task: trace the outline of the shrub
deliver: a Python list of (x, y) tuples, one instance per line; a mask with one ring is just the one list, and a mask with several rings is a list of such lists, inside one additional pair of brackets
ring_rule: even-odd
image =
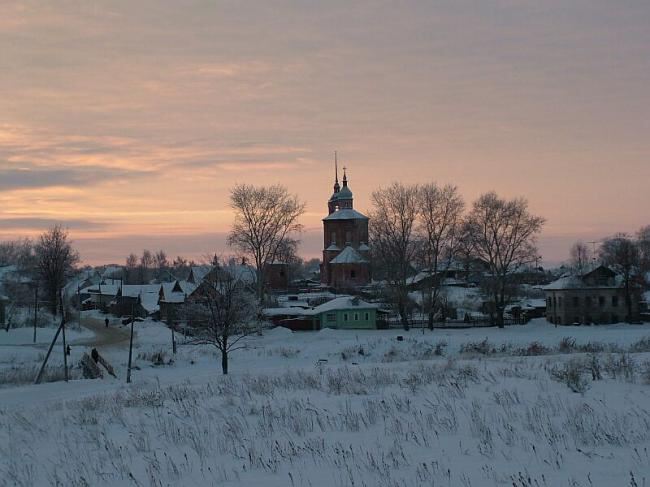
[(572, 337), (564, 337), (560, 342), (558, 349), (560, 353), (571, 353), (575, 351), (576, 349), (576, 342), (574, 338)]
[(650, 385), (650, 361), (646, 360), (641, 365), (640, 369), (640, 373), (642, 380), (644, 384)]
[(515, 353), (516, 355), (533, 356), (545, 355), (551, 352), (551, 349), (536, 341), (532, 342), (525, 348), (518, 349)]
[(650, 352), (650, 337), (644, 337), (631, 345), (629, 349), (630, 352), (637, 353), (646, 352)]
[(584, 393), (588, 388), (588, 384), (587, 379), (585, 379), (582, 373), (584, 368), (583, 364), (578, 360), (571, 360), (562, 367), (554, 367), (550, 372), (551, 378), (567, 385), (573, 392), (580, 393)]
[(613, 378), (624, 378), (626, 381), (633, 382), (635, 377), (635, 361), (626, 353), (621, 353), (616, 356), (610, 355), (604, 366), (607, 373)]
[(468, 342), (460, 345), (460, 354), (467, 353), (472, 353), (476, 354), (487, 355), (496, 353), (496, 350), (486, 337), (485, 339), (479, 342)]

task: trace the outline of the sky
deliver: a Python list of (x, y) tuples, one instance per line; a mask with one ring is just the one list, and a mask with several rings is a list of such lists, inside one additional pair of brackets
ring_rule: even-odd
[(506, 197), (527, 197), (531, 211), (548, 219), (538, 244), (546, 264), (566, 260), (569, 247), (576, 239), (597, 240), (616, 232), (633, 232), (650, 221), (650, 3), (645, 0), (588, 0), (271, 1), (66, 1), (1, 2), (0, 29), (0, 239), (37, 235), (56, 222), (66, 226), (85, 264), (124, 262), (127, 253), (162, 248), (169, 254), (198, 258), (209, 253), (229, 253), (225, 241), (232, 219), (228, 190), (236, 183), (283, 184), (307, 203), (301, 252), (304, 257), (318, 256), (322, 244), (321, 223), (333, 185), (333, 150), (337, 150), (355, 196), (355, 209), (369, 211), (371, 191), (394, 181), (453, 183), (469, 204), (482, 193), (493, 190)]

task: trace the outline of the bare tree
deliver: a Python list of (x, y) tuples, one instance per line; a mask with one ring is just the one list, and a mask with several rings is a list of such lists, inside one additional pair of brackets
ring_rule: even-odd
[(600, 257), (603, 263), (622, 276), (624, 288), (627, 312), (626, 321), (630, 321), (633, 319), (632, 308), (632, 290), (634, 283), (634, 279), (640, 274), (640, 256), (638, 243), (625, 234), (621, 233), (609, 238), (605, 239), (600, 248)]
[(390, 287), (391, 297), (395, 302), (404, 330), (409, 330), (408, 313), (408, 296), (407, 279), (411, 272), (412, 266), (417, 254), (416, 226), (418, 195), (418, 185), (405, 186), (400, 183), (394, 183), (388, 187), (378, 189), (372, 193), (372, 198), (373, 209), (370, 213), (369, 231), (372, 244), (372, 252), (373, 264), (381, 268)]
[(166, 253), (162, 250), (159, 250), (154, 257), (154, 265), (157, 271), (158, 278), (161, 279), (167, 270), (169, 266), (169, 264)]
[(150, 270), (154, 264), (154, 257), (150, 250), (144, 249), (140, 261), (140, 266), (141, 282), (147, 284), (150, 278)]
[(257, 318), (258, 314), (254, 292), (248, 288), (246, 282), (238, 277), (238, 273), (227, 266), (216, 265), (203, 281), (193, 300), (189, 311), (192, 315), (196, 336), (192, 343), (197, 344), (209, 344), (214, 346), (220, 351), (223, 374), (228, 374), (229, 354), (245, 346), (242, 340), (259, 330), (259, 326)]
[(79, 261), (79, 254), (72, 247), (71, 243), (68, 239), (68, 232), (60, 225), (56, 225), (41, 235), (40, 236), (35, 246), (35, 253), (37, 261), (38, 272), (44, 284), (50, 308), (53, 314), (56, 315), (59, 302), (59, 297), (67, 276), (73, 271), (74, 267)]
[(228, 243), (246, 257), (250, 258), (256, 269), (257, 292), (258, 300), (263, 302), (265, 291), (265, 269), (277, 259), (280, 251), (290, 243), (297, 245), (294, 235), (301, 230), (302, 226), (298, 222), (298, 218), (304, 213), (305, 205), (296, 195), (290, 195), (285, 187), (280, 185), (266, 186), (256, 186), (244, 184), (237, 184), (231, 191), (231, 206), (235, 213), (235, 220), (228, 238)]
[(35, 266), (34, 243), (30, 238), (22, 238), (20, 239), (0, 242), (0, 266), (11, 265), (16, 265), (19, 270), (23, 273), (28, 272), (32, 272)]
[(574, 271), (581, 275), (586, 272), (589, 267), (590, 261), (590, 252), (587, 244), (580, 240), (577, 240), (572, 246), (570, 250), (570, 264)]
[[(643, 273), (650, 273), (650, 224), (641, 228), (637, 233), (637, 240), (639, 249), (640, 257), (640, 266)], [(646, 283), (650, 285), (650, 282)]]
[(465, 205), (455, 186), (447, 185), (441, 188), (434, 183), (430, 183), (420, 186), (417, 196), (418, 220), (418, 236), (421, 243), (419, 255), (419, 260), (429, 274), (429, 278), (424, 280), (424, 284), (422, 288), (424, 308), (428, 317), (428, 328), (433, 329), (434, 316), (440, 307), (438, 302), (443, 278), (457, 252), (459, 238), (462, 222), (462, 215)]
[(475, 256), (485, 262), (489, 269), (493, 283), (490, 287), (495, 308), (496, 324), (500, 327), (504, 327), (504, 312), (507, 302), (510, 298), (509, 286), (513, 279), (513, 273), (519, 269), (536, 261), (537, 256), (536, 239), (545, 222), (544, 218), (530, 214), (527, 201), (522, 198), (508, 200), (500, 198), (492, 191), (481, 196), (475, 201), (466, 221), (466, 237), (470, 239), (472, 251)]
[(126, 258), (125, 275), (125, 279), (127, 284), (137, 284), (138, 257), (133, 252)]
[(174, 275), (178, 278), (183, 275), (185, 278), (188, 270), (188, 260), (181, 256), (177, 256), (174, 260), (171, 265)]

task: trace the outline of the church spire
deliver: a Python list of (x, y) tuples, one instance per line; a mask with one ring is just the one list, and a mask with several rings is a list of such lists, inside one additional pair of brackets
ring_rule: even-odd
[(346, 169), (347, 169), (344, 165), (343, 170), (344, 171), (343, 178), (343, 187), (347, 187), (347, 180)]
[[(340, 187), (338, 179), (338, 166), (337, 151), (334, 152), (335, 160), (335, 176), (334, 193), (338, 193), (340, 191)], [(345, 175), (344, 177), (344, 186), (345, 184)]]

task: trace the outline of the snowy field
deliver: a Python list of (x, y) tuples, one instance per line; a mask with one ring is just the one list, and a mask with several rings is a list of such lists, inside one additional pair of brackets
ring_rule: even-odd
[[(525, 326), (437, 331), (334, 331), (293, 333), (278, 328), (249, 339), (247, 348), (231, 355), (230, 376), (222, 377), (215, 349), (182, 344), (181, 336), (177, 355), (171, 353), (171, 331), (157, 322), (136, 323), (133, 384), (125, 384), (128, 355), (127, 327), (111, 326), (116, 339), (99, 351), (117, 368), (117, 379), (79, 380), (34, 385), (0, 384), (0, 485), (121, 486), (475, 486), (547, 487), (564, 486), (650, 486), (650, 327), (627, 325), (588, 327), (557, 327), (538, 319)], [(45, 348), (0, 344), (0, 369), (35, 366)], [(91, 344), (85, 335), (74, 344), (71, 360), (75, 363)], [(61, 363), (61, 352), (53, 354), (53, 368)]]

